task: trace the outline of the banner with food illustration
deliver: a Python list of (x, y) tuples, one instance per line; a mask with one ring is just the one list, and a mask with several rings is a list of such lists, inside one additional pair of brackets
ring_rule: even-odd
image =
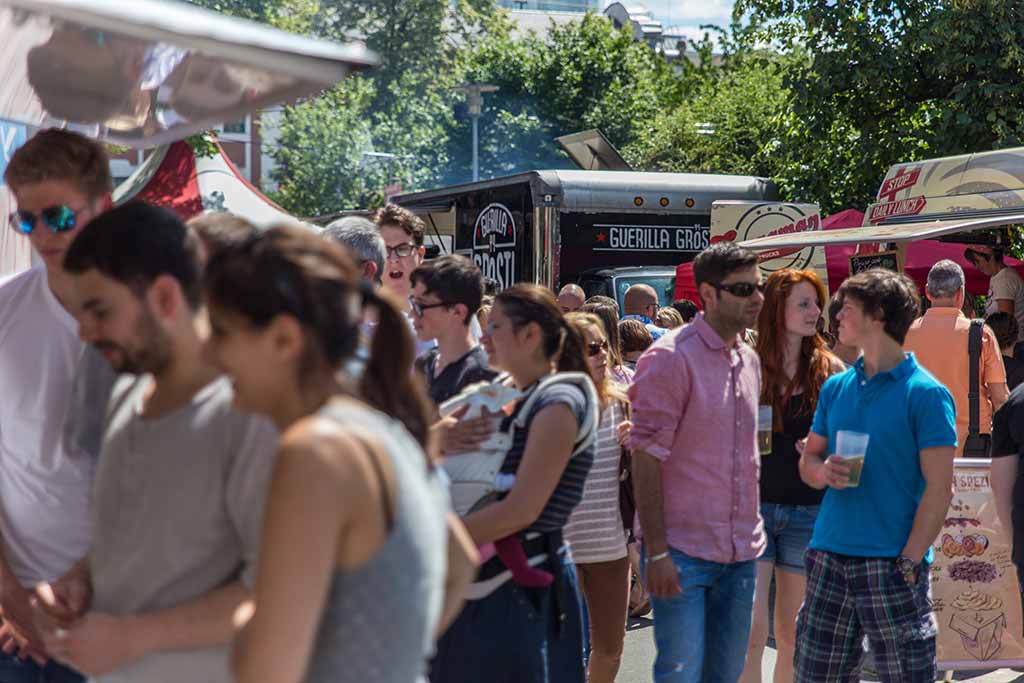
[(932, 598), (939, 629), (937, 648), (940, 670), (960, 669), (997, 668), (1024, 664), (1024, 626), (1017, 575), (1011, 559), (1011, 540), (999, 521), (989, 479), (990, 469), (984, 461), (958, 462), (954, 475), (955, 495), (934, 548), (935, 558), (932, 570)]

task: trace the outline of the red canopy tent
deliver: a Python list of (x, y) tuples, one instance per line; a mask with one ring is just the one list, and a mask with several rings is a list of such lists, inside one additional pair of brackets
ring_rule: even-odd
[(185, 220), (205, 211), (226, 211), (244, 218), (261, 227), (280, 222), (296, 222), (287, 212), (262, 194), (243, 177), (214, 138), (216, 153), (211, 156), (197, 156), (187, 141), (179, 141), (156, 148), (131, 176), (114, 190), (113, 200), (119, 205), (132, 200), (140, 200), (171, 209)]
[[(964, 259), (964, 246), (955, 243), (923, 240), (910, 243), (907, 248), (907, 261), (904, 267), (905, 273), (913, 279), (923, 293), (929, 269), (939, 260), (950, 259), (961, 265), (965, 274), (967, 292), (978, 295), (986, 295), (988, 287), (988, 277)], [(849, 258), (856, 250), (856, 245), (826, 246), (826, 260), (830, 293), (834, 293), (849, 274)], [(692, 262), (680, 264), (677, 268), (675, 299), (687, 298), (700, 306), (693, 275)], [(863, 225), (864, 213), (855, 209), (846, 209), (822, 221), (822, 230), (856, 227)], [(1024, 276), (1024, 263), (1007, 256), (1003, 261)]]

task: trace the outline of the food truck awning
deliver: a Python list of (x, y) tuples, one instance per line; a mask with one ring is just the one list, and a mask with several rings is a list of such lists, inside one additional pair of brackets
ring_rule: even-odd
[(33, 93), (52, 122), (66, 121), (82, 131), (115, 142), (142, 148), (177, 140), (221, 122), (231, 122), (261, 108), (311, 95), (344, 79), (352, 71), (373, 66), (378, 60), (360, 41), (341, 44), (294, 35), (259, 24), (218, 14), (185, 3), (162, 0), (0, 0), (0, 27), (5, 44), (19, 46), (11, 67), (26, 77)]
[(954, 220), (942, 220), (838, 229), (829, 231), (799, 232), (773, 235), (741, 242), (739, 246), (758, 251), (791, 249), (812, 246), (833, 246), (872, 243), (906, 242), (929, 239), (978, 230), (991, 229), (1024, 222), (1024, 213), (1013, 213), (980, 218), (976, 217)]

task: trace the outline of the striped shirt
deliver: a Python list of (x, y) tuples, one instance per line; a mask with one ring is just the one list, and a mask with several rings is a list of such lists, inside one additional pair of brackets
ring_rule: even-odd
[(619, 468), (622, 450), (617, 437), (618, 426), (622, 421), (622, 412), (618, 402), (612, 400), (602, 413), (598, 434), (593, 465), (586, 479), (582, 499), (571, 515), (565, 530), (565, 536), (570, 545), (574, 561), (578, 564), (605, 562), (616, 560), (626, 557), (625, 535), (619, 505)]
[[(525, 530), (546, 533), (562, 529), (572, 511), (581, 499), (586, 478), (594, 459), (594, 446), (590, 446), (571, 457), (554, 491), (537, 520)], [(586, 417), (588, 408), (586, 397), (580, 387), (567, 383), (552, 383), (539, 389), (535, 387), (527, 392), (518, 404), (522, 406), (531, 391), (543, 391), (533, 405), (525, 423), (525, 428), (515, 431), (512, 445), (501, 468), (502, 473), (515, 475), (523, 456), (532, 421), (540, 411), (551, 405), (565, 404), (576, 417), (577, 429)]]

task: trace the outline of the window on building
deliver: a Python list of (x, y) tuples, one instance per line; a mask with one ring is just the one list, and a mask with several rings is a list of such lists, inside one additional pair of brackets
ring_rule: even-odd
[(223, 132), (234, 134), (246, 134), (247, 130), (247, 123), (246, 119), (241, 119), (243, 120), (233, 122), (225, 123), (223, 127)]

